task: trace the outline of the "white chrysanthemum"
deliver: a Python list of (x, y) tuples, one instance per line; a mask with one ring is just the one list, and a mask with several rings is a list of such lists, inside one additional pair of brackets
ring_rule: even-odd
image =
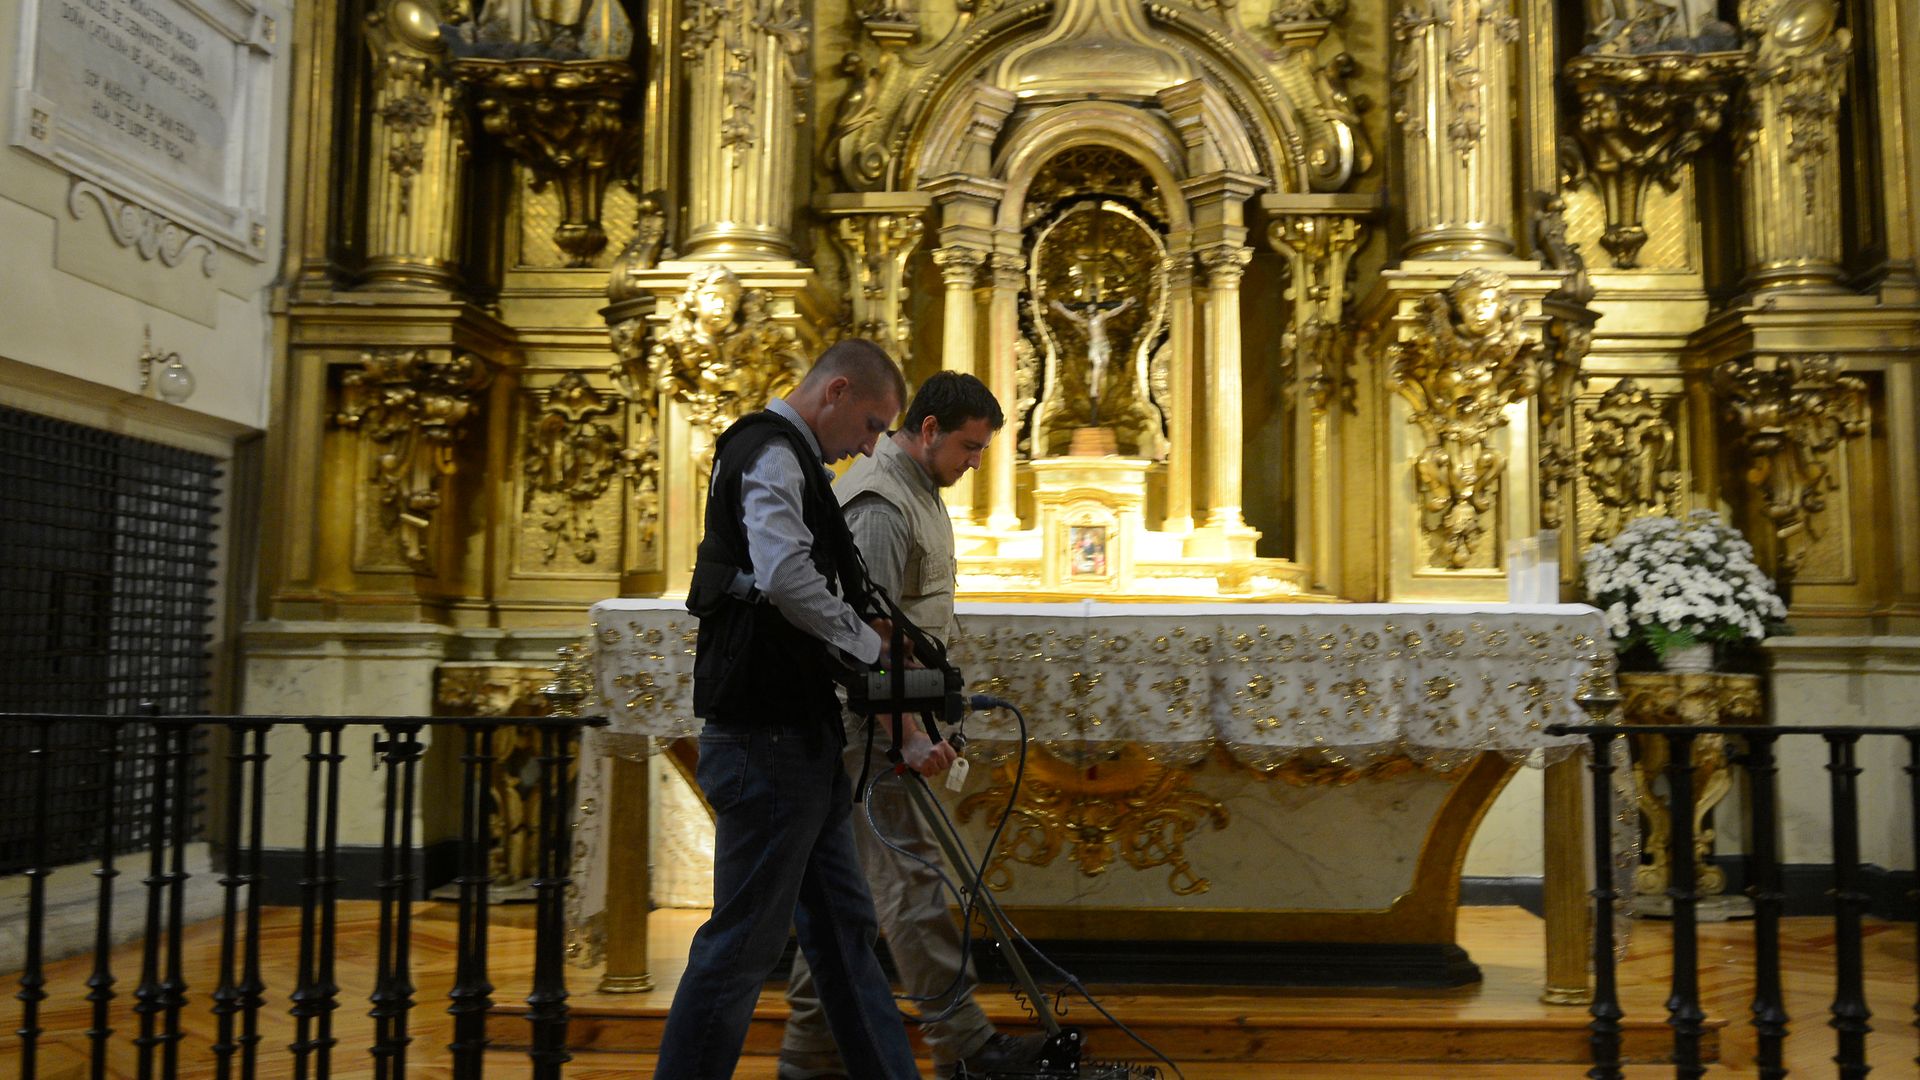
[(1593, 545), (1582, 554), (1587, 596), (1605, 611), (1611, 634), (1624, 644), (1658, 630), (1657, 641), (1681, 635), (1720, 640), (1761, 639), (1769, 623), (1784, 619), (1787, 609), (1768, 578), (1754, 562), (1751, 543), (1711, 511), (1695, 511), (1683, 520), (1666, 517), (1643, 517), (1630, 522), (1610, 543)]

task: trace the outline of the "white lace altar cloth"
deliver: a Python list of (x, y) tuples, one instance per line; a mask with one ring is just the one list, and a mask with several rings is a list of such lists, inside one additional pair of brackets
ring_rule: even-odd
[[(1076, 603), (959, 605), (962, 633), (951, 653), (973, 690), (1009, 699), (1026, 712), (1032, 737), (1047, 749), (1069, 754), (1099, 743), (1131, 742), (1164, 760), (1197, 761), (1219, 746), (1250, 767), (1271, 768), (1307, 751), (1359, 762), (1382, 756), (1453, 757), (1489, 750), (1541, 763), (1572, 752), (1579, 740), (1545, 735), (1547, 724), (1584, 720), (1574, 700), (1584, 676), (1612, 657), (1602, 613), (1586, 605), (1356, 604), (1197, 605)], [(700, 722), (690, 715), (695, 621), (676, 600), (606, 601), (593, 607), (597, 690), (611, 718), (611, 735), (675, 738), (697, 734)], [(1012, 716), (999, 712), (969, 718), (966, 733), (975, 740), (1010, 741), (1018, 736)]]
[[(1358, 765), (1399, 754), (1446, 769), (1487, 750), (1538, 766), (1579, 751), (1582, 739), (1546, 735), (1547, 725), (1586, 720), (1575, 699), (1586, 676), (1613, 666), (1604, 615), (1588, 605), (1445, 604), (1126, 604), (1087, 603), (962, 603), (952, 655), (973, 690), (1009, 699), (1026, 712), (1031, 740), (1064, 758), (1101, 751), (1101, 744), (1134, 743), (1165, 762), (1196, 763), (1218, 748), (1256, 769), (1274, 769), (1299, 756)], [(695, 736), (701, 722), (690, 714), (696, 621), (677, 599), (616, 599), (592, 607), (596, 692), (611, 724), (590, 736), (582, 764), (580, 825), (576, 846), (576, 928), (603, 908), (604, 882), (600, 811), (605, 755), (644, 756), (654, 740)], [(1012, 715), (999, 711), (969, 717), (966, 734), (986, 749), (1011, 747), (1019, 732)], [(589, 962), (596, 949), (583, 945), (579, 958)]]

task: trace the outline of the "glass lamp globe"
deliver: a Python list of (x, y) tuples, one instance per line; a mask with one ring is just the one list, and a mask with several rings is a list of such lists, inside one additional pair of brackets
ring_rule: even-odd
[(163, 400), (177, 404), (184, 401), (194, 392), (196, 385), (194, 377), (182, 361), (175, 355), (169, 359), (156, 378), (156, 387), (159, 395)]

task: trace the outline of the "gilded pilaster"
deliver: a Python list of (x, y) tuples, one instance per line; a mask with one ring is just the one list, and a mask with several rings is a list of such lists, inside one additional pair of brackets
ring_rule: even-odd
[(458, 245), (464, 211), (461, 180), (466, 134), (458, 85), (446, 77), (441, 23), (457, 19), (436, 0), (382, 0), (367, 17), (364, 36), (373, 56), (372, 144), (366, 188), (367, 240), (365, 279), (378, 284), (446, 288), (457, 285)]
[(1751, 290), (1806, 289), (1838, 291), (1843, 253), (1838, 118), (1851, 42), (1851, 33), (1837, 25), (1839, 10), (1835, 0), (1780, 5), (1771, 0), (1743, 0), (1739, 19), (1751, 43), (1753, 69), (1748, 81), (1747, 110), (1740, 127), (1737, 162), (1740, 168), (1746, 283)]
[(685, 258), (696, 260), (791, 260), (794, 256), (794, 175), (810, 158), (799, 138), (806, 119), (804, 91), (812, 84), (808, 59), (813, 29), (799, 0), (689, 0), (682, 25), (681, 57), (686, 63), (688, 185), (685, 197)]
[(1362, 217), (1372, 211), (1371, 199), (1266, 195), (1261, 200), (1268, 217), (1268, 243), (1289, 261), (1287, 296), (1292, 305), (1290, 327), (1284, 337), (1281, 363), (1293, 415), (1292, 466), (1299, 495), (1295, 535), (1301, 539), (1295, 560), (1312, 568), (1316, 582), (1338, 581), (1338, 545), (1334, 537), (1339, 486), (1332, 456), (1343, 418), (1356, 410), (1357, 382), (1353, 374), (1353, 329), (1347, 311), (1348, 271), (1366, 230)]
[(1393, 18), (1393, 119), (1400, 129), (1407, 235), (1400, 253), (1403, 259), (1462, 258), (1504, 258), (1513, 254), (1513, 152), (1508, 115), (1511, 45), (1519, 36), (1519, 21), (1509, 12), (1509, 0), (1407, 0)]
[(1018, 312), (1021, 291), (1026, 282), (1026, 260), (1018, 249), (1019, 237), (1013, 236), (1010, 249), (997, 250), (987, 260), (991, 290), (988, 306), (989, 343), (985, 363), (985, 382), (1009, 415), (1008, 427), (990, 444), (985, 465), (987, 492), (987, 513), (985, 521), (990, 533), (1005, 533), (1020, 527), (1016, 498), (1017, 445), (1021, 411), (1016, 405), (1025, 397), (1020, 390), (1019, 355), (1021, 340)]

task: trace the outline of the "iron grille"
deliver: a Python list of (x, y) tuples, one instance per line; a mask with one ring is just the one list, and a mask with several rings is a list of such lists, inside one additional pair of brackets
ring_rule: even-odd
[[(0, 712), (129, 715), (147, 700), (166, 713), (203, 713), (209, 701), (218, 468), (213, 457), (0, 406), (0, 657)], [(97, 725), (69, 721), (54, 731), (53, 782), (47, 834), (54, 866), (97, 856), (102, 785), (114, 784), (120, 806), (139, 807), (151, 796), (151, 755), (162, 749), (150, 725), (124, 728), (116, 762), (101, 754)], [(25, 753), (35, 736), (30, 724), (0, 723), (0, 873), (14, 873), (29, 864), (31, 773)], [(131, 851), (149, 842), (147, 816), (129, 812), (117, 825), (117, 851)]]

